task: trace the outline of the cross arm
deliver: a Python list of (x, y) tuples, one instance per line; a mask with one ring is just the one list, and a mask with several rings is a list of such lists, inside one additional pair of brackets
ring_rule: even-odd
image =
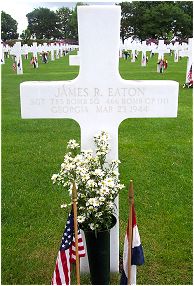
[(70, 96), (75, 97), (77, 90), (74, 89), (72, 85), (74, 80), (70, 81), (53, 81), (43, 82), (39, 81), (27, 82), (20, 84), (20, 89), (21, 111), (21, 117), (25, 119), (40, 118), (74, 118), (74, 110), (70, 106)]
[(119, 116), (121, 123), (124, 119), (131, 118), (144, 118), (177, 117), (178, 103), (179, 83), (174, 81), (165, 80), (149, 80), (143, 81), (139, 80), (135, 81), (129, 80), (122, 80), (122, 87), (113, 89), (108, 93), (114, 98), (117, 93), (117, 113)]
[(107, 121), (115, 122), (119, 123), (127, 118), (172, 117), (176, 117), (178, 108), (178, 96), (179, 84), (174, 81), (155, 81), (151, 80), (141, 81), (124, 80), (118, 77), (116, 81), (110, 81), (100, 88), (95, 87), (100, 86), (100, 82), (95, 85), (84, 82), (80, 83), (77, 79), (71, 81), (51, 82), (28, 82), (22, 83), (20, 87), (21, 103), (21, 110), (22, 118), (72, 118), (78, 121), (88, 122), (89, 118), (94, 118), (105, 125)]

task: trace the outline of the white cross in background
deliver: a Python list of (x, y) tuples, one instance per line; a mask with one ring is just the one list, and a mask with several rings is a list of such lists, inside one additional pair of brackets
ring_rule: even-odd
[(14, 55), (16, 58), (16, 62), (17, 74), (23, 74), (22, 58), (21, 55), (22, 51), (21, 53), (21, 42), (16, 42), (14, 46), (11, 48), (10, 55)]
[(63, 47), (64, 47), (61, 42), (59, 45), (59, 56), (62, 57), (63, 57)]
[(146, 51), (150, 51), (150, 46), (148, 46), (146, 45), (146, 41), (142, 41), (142, 43), (139, 47), (138, 50), (141, 51), (142, 51), (142, 55), (141, 66), (146, 66)]
[(43, 43), (43, 45), (41, 47), (43, 52), (47, 53), (49, 49), (48, 45), (46, 44), (48, 43)]
[(131, 58), (131, 62), (135, 62), (136, 60), (136, 56), (135, 58), (136, 54), (137, 44), (134, 42), (132, 42), (131, 45), (131, 51), (132, 55)]
[(188, 57), (187, 62), (186, 78), (186, 84), (188, 81), (188, 74), (190, 70), (192, 63), (192, 50), (193, 38), (189, 38), (188, 41), (188, 47), (184, 54), (184, 56)]
[(25, 59), (28, 59), (29, 47), (27, 44), (24, 44), (21, 48), (21, 54), (25, 56)]
[(59, 44), (56, 44), (56, 59), (59, 59)]
[[(120, 28), (121, 10), (119, 6), (97, 5), (99, 6), (78, 6), (78, 25), (79, 39), (80, 61), (80, 69), (78, 77), (72, 80), (62, 81), (47, 81), (25, 82), (20, 85), (21, 107), (22, 118), (71, 118), (75, 120), (79, 123), (81, 130), (81, 149), (94, 149), (93, 136), (99, 131), (104, 130), (108, 132), (112, 138), (111, 143), (111, 151), (109, 156), (109, 160), (118, 158), (118, 128), (122, 121), (129, 118), (137, 118), (176, 117), (178, 106), (178, 92), (179, 86), (178, 82), (167, 80), (164, 81), (160, 80), (126, 80), (122, 79), (119, 73), (119, 58)], [(110, 264), (112, 272), (118, 272), (119, 268), (119, 218), (116, 225), (111, 231), (111, 252)], [(81, 271), (89, 271), (87, 258), (81, 259)], [(118, 207), (118, 199), (116, 203)]]
[(33, 42), (33, 44), (30, 48), (30, 52), (34, 53), (33, 54), (34, 60), (36, 59), (36, 68), (38, 68), (38, 50), (37, 43), (35, 42)]
[(154, 54), (156, 50), (157, 46), (156, 44), (152, 42), (150, 45), (150, 59), (152, 56), (152, 54)]
[(54, 61), (55, 59), (54, 53), (55, 47), (55, 46), (52, 42), (49, 48), (49, 49), (51, 53), (51, 61)]
[(164, 44), (164, 40), (159, 40), (158, 46), (156, 50), (155, 49), (155, 53), (158, 53), (158, 60), (164, 59), (164, 54), (166, 53), (170, 53), (170, 49)]
[(174, 51), (174, 62), (178, 62), (179, 58), (179, 51), (180, 47), (178, 42), (175, 42), (173, 48), (172, 48)]

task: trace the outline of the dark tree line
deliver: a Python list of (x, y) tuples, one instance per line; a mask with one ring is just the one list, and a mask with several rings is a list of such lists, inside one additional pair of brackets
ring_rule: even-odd
[(183, 39), (187, 38), (192, 37), (193, 33), (193, 1), (144, 1), (142, 2), (136, 1), (131, 3), (125, 2), (120, 3), (122, 12), (121, 25), (121, 37), (123, 41), (131, 36), (138, 39), (143, 40), (150, 38), (155, 39), (159, 39), (170, 40), (175, 37), (178, 39)]
[(27, 28), (30, 32), (33, 37), (37, 39), (53, 39), (51, 40), (60, 39), (65, 39), (78, 40), (77, 6), (83, 4), (78, 2), (74, 9), (70, 9), (66, 7), (62, 7), (55, 12), (50, 10), (47, 8), (38, 8), (27, 14), (26, 16), (28, 20), (28, 26)]
[(8, 14), (3, 11), (1, 11), (1, 39), (5, 41), (6, 40), (17, 39), (19, 35), (17, 32), (17, 26), (18, 24), (16, 20), (15, 20)]
[[(175, 37), (182, 40), (191, 37), (193, 33), (193, 1), (135, 1), (133, 2), (123, 2), (119, 4), (121, 7), (121, 37), (123, 41), (132, 36), (141, 40), (144, 40), (149, 38), (170, 40)], [(65, 7), (63, 7), (54, 12), (47, 8), (37, 8), (26, 15), (28, 22), (28, 26), (26, 30), (24, 30), (20, 36), (23, 41), (27, 43), (31, 39), (50, 40), (63, 39), (78, 40), (77, 15), (77, 5), (83, 5), (83, 3), (79, 3), (72, 9)], [(1, 14), (1, 28), (2, 26), (1, 37), (3, 40), (14, 39), (18, 39), (17, 28), (17, 22), (9, 15), (2, 11)]]

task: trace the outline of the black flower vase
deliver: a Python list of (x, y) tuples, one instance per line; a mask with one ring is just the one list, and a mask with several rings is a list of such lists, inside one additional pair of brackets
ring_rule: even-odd
[[(103, 231), (97, 231), (99, 232), (91, 231), (84, 231), (87, 249), (88, 258), (90, 271), (90, 278), (92, 285), (109, 285), (110, 283), (110, 230), (105, 230)], [(112, 228), (116, 223), (116, 219), (113, 215), (113, 219)]]

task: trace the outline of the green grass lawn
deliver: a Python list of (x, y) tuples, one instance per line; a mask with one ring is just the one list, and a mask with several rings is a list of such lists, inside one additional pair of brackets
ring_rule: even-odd
[[(136, 211), (138, 224), (145, 257), (145, 265), (138, 268), (137, 284), (192, 284), (192, 154), (192, 91), (181, 87), (185, 80), (186, 57), (177, 63), (173, 63), (173, 57), (167, 55), (169, 66), (165, 74), (157, 74), (156, 69), (157, 56), (149, 60), (147, 67), (140, 67), (140, 59), (135, 63), (120, 59), (120, 74), (125, 79), (149, 80), (147, 79), (175, 80), (180, 83), (178, 118), (132, 119), (125, 120), (119, 127), (119, 158), (122, 163), (120, 169), (122, 183), (126, 184), (126, 189), (120, 195), (120, 252), (123, 252), (123, 244), (128, 215), (127, 190), (129, 181), (132, 177), (134, 181)], [(79, 126), (75, 121), (66, 119), (22, 120), (20, 113), (19, 86), (21, 82), (36, 80), (67, 80), (76, 78), (80, 67), (69, 67), (67, 56), (45, 65), (40, 63), (38, 69), (33, 69), (28, 60), (23, 60), (24, 74), (17, 76), (12, 70), (12, 59), (6, 59), (6, 64), (2, 66), (2, 215), (2, 284), (50, 284), (61, 237), (67, 219), (67, 211), (62, 210), (60, 206), (67, 198), (65, 192), (55, 189), (50, 179), (52, 174), (58, 172), (64, 154), (67, 141), (72, 138), (80, 140), (80, 131)], [(88, 275), (82, 275), (80, 284), (90, 284)], [(119, 274), (112, 275), (111, 284), (119, 284)]]

